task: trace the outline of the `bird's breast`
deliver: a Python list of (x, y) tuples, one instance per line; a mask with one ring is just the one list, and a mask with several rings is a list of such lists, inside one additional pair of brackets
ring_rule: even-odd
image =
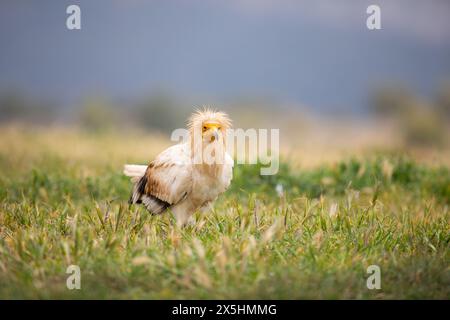
[(226, 187), (221, 178), (220, 175), (216, 176), (215, 174), (214, 176), (198, 172), (193, 173), (193, 190), (192, 195), (197, 201), (202, 202), (206, 202), (214, 200), (217, 196), (225, 191)]

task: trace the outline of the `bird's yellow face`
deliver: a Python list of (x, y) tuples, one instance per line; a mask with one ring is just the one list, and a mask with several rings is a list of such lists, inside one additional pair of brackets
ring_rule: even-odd
[(202, 135), (203, 139), (209, 142), (211, 142), (218, 141), (221, 137), (221, 133), (222, 127), (220, 123), (219, 122), (211, 121), (207, 121), (202, 124)]

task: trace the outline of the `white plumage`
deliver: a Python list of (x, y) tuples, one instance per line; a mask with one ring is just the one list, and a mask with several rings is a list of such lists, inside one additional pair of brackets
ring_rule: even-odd
[[(158, 155), (148, 166), (128, 164), (124, 166), (124, 174), (130, 177), (134, 185), (130, 199), (130, 203), (142, 203), (152, 214), (159, 214), (170, 210), (176, 218), (179, 225), (184, 225), (195, 211), (205, 206), (214, 200), (229, 187), (232, 178), (233, 160), (229, 154), (224, 151), (217, 156), (214, 163), (195, 162), (196, 150), (204, 151), (206, 147), (221, 147), (217, 150), (226, 150), (225, 130), (230, 127), (231, 122), (226, 114), (222, 112), (217, 112), (207, 109), (195, 113), (190, 117), (189, 125), (191, 136), (189, 142), (178, 144), (170, 147)], [(197, 131), (200, 135), (199, 140), (193, 139)]]

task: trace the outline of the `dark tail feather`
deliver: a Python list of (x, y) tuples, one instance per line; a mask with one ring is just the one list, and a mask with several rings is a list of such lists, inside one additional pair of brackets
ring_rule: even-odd
[(145, 194), (145, 187), (147, 182), (147, 178), (144, 174), (135, 185), (132, 193), (129, 200), (129, 204), (138, 204), (143, 203), (147, 209), (153, 214), (159, 214), (166, 210), (171, 204), (151, 195)]
[(160, 214), (170, 207), (170, 204), (167, 202), (150, 195), (143, 195), (141, 200), (144, 205), (147, 209), (149, 211), (153, 214)]
[(141, 203), (142, 202), (141, 198), (145, 193), (145, 187), (147, 182), (147, 178), (145, 174), (144, 176), (141, 177), (135, 185), (134, 184), (133, 190), (128, 202), (129, 202), (129, 204)]

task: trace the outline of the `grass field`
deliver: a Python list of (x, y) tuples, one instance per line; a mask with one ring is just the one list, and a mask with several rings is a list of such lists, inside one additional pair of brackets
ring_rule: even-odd
[[(259, 176), (257, 166), (237, 166), (231, 189), (215, 203), (213, 210), (195, 216), (196, 223), (177, 230), (171, 215), (152, 216), (140, 207), (128, 207), (127, 201), (132, 184), (121, 173), (123, 163), (145, 163), (164, 148), (168, 143), (159, 136), (149, 135), (138, 140), (118, 135), (87, 135), (74, 130), (49, 129), (36, 131), (17, 127), (1, 128), (0, 151), (0, 298), (114, 298), (149, 299), (182, 298), (236, 298), (295, 299), (301, 298), (376, 299), (401, 298), (450, 299), (449, 240), (450, 169), (444, 165), (434, 166), (392, 152), (345, 158), (333, 163), (297, 169), (285, 158), (278, 175), (266, 177)], [(67, 290), (65, 269), (72, 264), (79, 265), (81, 270), (81, 290)], [(366, 285), (367, 267), (375, 264), (381, 268), (381, 290), (369, 290)], [(284, 194), (278, 194), (275, 187), (283, 184)]]

